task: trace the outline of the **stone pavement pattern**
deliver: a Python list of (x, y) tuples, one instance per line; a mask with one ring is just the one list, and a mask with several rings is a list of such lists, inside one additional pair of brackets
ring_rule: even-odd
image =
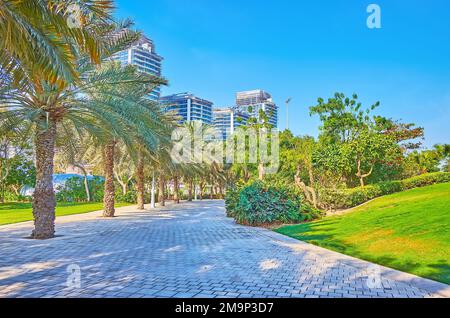
[[(101, 219), (100, 212), (57, 218), (57, 238), (45, 241), (35, 241), (24, 238), (31, 233), (31, 223), (26, 223), (0, 227), (0, 297), (193, 297), (203, 298), (216, 297), (367, 297), (433, 297), (449, 286), (425, 280), (319, 248), (264, 229), (239, 226), (225, 216), (223, 201), (203, 201), (167, 207), (153, 211), (137, 211), (132, 208), (118, 209), (118, 217), (113, 219)], [(81, 268), (81, 289), (67, 285), (70, 264)], [(377, 280), (376, 272), (381, 274), (381, 281)]]

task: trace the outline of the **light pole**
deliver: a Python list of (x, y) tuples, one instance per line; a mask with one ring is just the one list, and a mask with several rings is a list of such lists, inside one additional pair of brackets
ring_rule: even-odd
[(288, 98), (286, 101), (286, 130), (289, 130), (289, 103), (291, 102), (292, 98)]

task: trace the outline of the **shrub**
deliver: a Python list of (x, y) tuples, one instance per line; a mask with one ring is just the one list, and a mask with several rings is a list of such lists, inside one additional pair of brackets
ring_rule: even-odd
[(450, 182), (450, 173), (440, 172), (438, 173), (430, 173), (399, 181), (384, 182), (372, 185), (369, 185), (363, 188), (343, 189), (331, 190), (333, 189), (321, 189), (319, 192), (320, 201), (325, 208), (332, 209), (340, 209), (351, 208), (359, 205), (378, 197), (420, 187), (441, 183)]
[(439, 173), (434, 173), (426, 174), (418, 176), (403, 180), (402, 183), (404, 189), (411, 189), (419, 187), (422, 187), (435, 184), (442, 183), (450, 182), (450, 172), (437, 172)]
[(129, 190), (125, 195), (120, 193), (116, 193), (115, 196), (115, 198), (117, 202), (125, 203), (129, 203), (133, 204), (137, 202), (137, 195), (136, 191), (133, 190)]
[(291, 188), (283, 186), (272, 186), (259, 181), (247, 185), (233, 188), (228, 190), (225, 201), (227, 210), (227, 215), (235, 219), (237, 223), (254, 226), (270, 224), (291, 223), (296, 223), (317, 218), (321, 213), (305, 205), (305, 209), (302, 209), (301, 196), (298, 192)]

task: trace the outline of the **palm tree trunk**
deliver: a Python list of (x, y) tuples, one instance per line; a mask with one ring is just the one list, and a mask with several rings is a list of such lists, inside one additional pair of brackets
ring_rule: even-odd
[(203, 191), (204, 185), (203, 181), (200, 181), (199, 186), (199, 197), (202, 202), (203, 199)]
[(193, 201), (193, 182), (191, 178), (188, 182), (189, 186), (188, 184), (188, 200), (189, 202)]
[(220, 199), (224, 199), (223, 190), (222, 184), (219, 184), (219, 189)]
[(35, 239), (48, 239), (54, 237), (55, 231), (55, 210), (56, 202), (53, 184), (54, 161), (56, 134), (56, 123), (50, 120), (46, 130), (37, 132), (35, 139), (36, 167), (36, 183), (33, 198), (34, 229), (31, 236)]
[(136, 171), (136, 180), (137, 186), (136, 184), (137, 192), (137, 205), (138, 205), (137, 209), (140, 210), (144, 210), (144, 197), (145, 193), (144, 186), (144, 177), (145, 179), (144, 172), (144, 164), (142, 156), (140, 152)]
[(177, 205), (178, 204), (180, 203), (179, 192), (179, 180), (178, 176), (175, 176), (174, 179), (174, 201)]
[(165, 206), (165, 183), (164, 179), (162, 175), (160, 175), (159, 180), (158, 201), (160, 205), (161, 206)]
[(105, 176), (104, 195), (104, 210), (103, 217), (114, 217), (115, 213), (115, 200), (114, 195), (115, 197), (114, 174), (114, 155), (116, 142), (113, 140), (108, 143), (105, 147), (104, 152), (104, 162), (105, 168), (104, 166), (105, 171), (104, 172)]

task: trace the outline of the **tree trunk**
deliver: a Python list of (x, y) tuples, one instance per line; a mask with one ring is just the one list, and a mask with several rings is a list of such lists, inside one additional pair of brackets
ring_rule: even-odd
[(124, 181), (119, 181), (120, 184), (122, 188), (122, 193), (124, 196), (127, 195), (128, 191), (128, 183), (122, 182)]
[[(302, 190), (305, 195), (307, 201), (313, 204), (313, 205), (316, 209), (318, 206), (316, 190), (313, 186), (308, 186), (301, 180), (300, 175), (300, 167), (298, 167), (297, 170), (294, 180), (295, 184)], [(312, 178), (312, 174), (310, 173), (310, 181), (313, 185), (314, 184), (313, 180), (311, 178)]]
[(158, 201), (160, 205), (161, 206), (165, 206), (165, 182), (163, 177), (161, 173), (160, 175), (159, 180), (159, 186)]
[(5, 203), (5, 187), (3, 183), (1, 183), (0, 190), (0, 203), (3, 204)]
[(199, 198), (202, 202), (203, 198), (203, 193), (204, 185), (203, 181), (200, 181), (199, 186)]
[(115, 213), (115, 197), (114, 174), (114, 158), (115, 148), (116, 142), (113, 140), (108, 143), (105, 147), (104, 152), (104, 167), (105, 171), (104, 172), (105, 176), (104, 195), (104, 210), (103, 217), (114, 217)]
[(264, 180), (265, 172), (264, 163), (260, 162), (258, 165), (258, 170), (259, 180), (262, 181)]
[(179, 192), (179, 180), (178, 176), (175, 176), (174, 179), (174, 201), (177, 205), (178, 204), (180, 203)]
[(365, 184), (364, 179), (368, 177), (372, 174), (374, 168), (371, 166), (370, 170), (368, 173), (364, 174), (362, 173), (361, 168), (361, 162), (359, 159), (357, 162), (357, 171), (356, 176), (359, 178), (361, 187), (364, 188), (365, 186)]
[(193, 183), (192, 179), (189, 179), (188, 184), (188, 201), (191, 202), (193, 201)]
[(137, 193), (137, 209), (140, 210), (144, 210), (144, 198), (145, 194), (144, 185), (144, 177), (145, 179), (144, 170), (144, 163), (142, 154), (140, 152), (136, 171), (136, 183)]
[(87, 172), (85, 168), (80, 164), (74, 164), (74, 166), (78, 168), (82, 171), (84, 178), (84, 184), (87, 200), (89, 202), (91, 202), (91, 198), (89, 186)]
[(55, 231), (55, 212), (56, 202), (53, 184), (54, 161), (56, 134), (56, 123), (50, 120), (48, 123), (48, 128), (44, 131), (37, 132), (35, 139), (36, 167), (36, 183), (33, 198), (34, 229), (31, 236), (35, 239), (48, 239), (54, 237)]
[(220, 199), (224, 199), (224, 196), (222, 184), (220, 184), (219, 187)]
[[(3, 175), (3, 159), (0, 159), (0, 203), (3, 204), (5, 203), (5, 185), (4, 187), (5, 179), (6, 179)], [(5, 158), (5, 162), (6, 160), (6, 153), (3, 157)]]
[(360, 185), (363, 189), (365, 187), (364, 178), (362, 177), (358, 178), (360, 179)]
[(20, 194), (20, 192), (21, 186), (17, 185), (13, 185), (11, 186), (16, 196), (19, 196)]
[(310, 165), (310, 168), (308, 170), (309, 174), (310, 184), (309, 190), (311, 191), (313, 202), (313, 204), (316, 209), (318, 208), (317, 195), (315, 185), (315, 181), (312, 167)]
[(243, 173), (244, 182), (247, 183), (249, 181), (250, 177), (247, 165), (244, 164)]

